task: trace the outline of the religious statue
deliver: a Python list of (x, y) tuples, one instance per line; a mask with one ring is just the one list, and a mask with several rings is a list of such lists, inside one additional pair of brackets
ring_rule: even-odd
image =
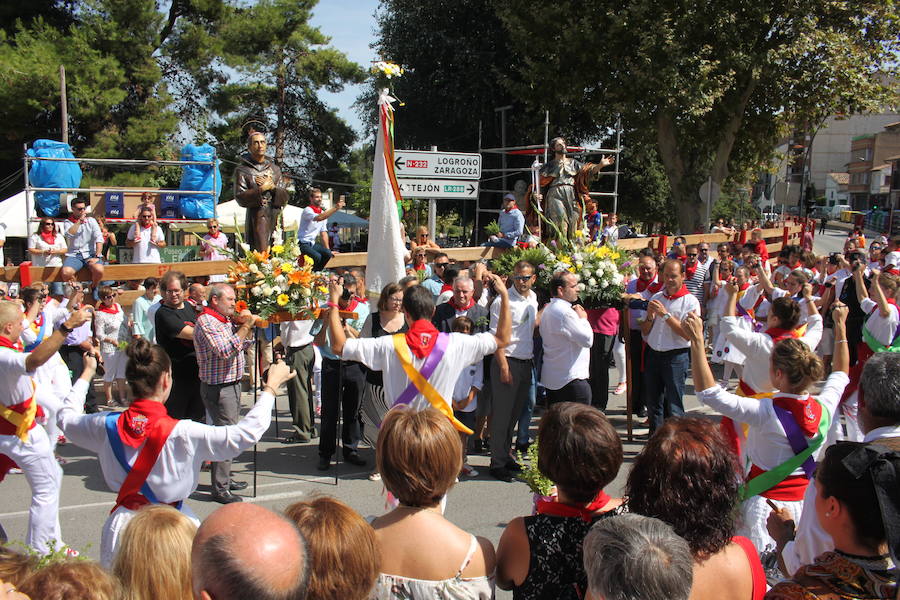
[(566, 156), (567, 145), (563, 138), (557, 136), (549, 144), (555, 156), (540, 168), (539, 187), (545, 192), (534, 191), (531, 196), (534, 203), (529, 203), (530, 222), (534, 222), (538, 216), (534, 212), (535, 206), (547, 222), (543, 228), (548, 238), (572, 239), (577, 231), (582, 228), (582, 219), (585, 203), (589, 198), (588, 182), (597, 178), (601, 169), (615, 162), (612, 156), (603, 156), (599, 163), (584, 163)]
[(267, 144), (265, 134), (258, 132), (251, 132), (248, 137), (248, 152), (241, 156), (241, 164), (235, 169), (234, 192), (238, 204), (246, 209), (245, 240), (253, 250), (265, 251), (271, 244), (271, 237), (276, 225), (278, 214), (288, 201), (287, 184), (279, 166), (265, 155)]

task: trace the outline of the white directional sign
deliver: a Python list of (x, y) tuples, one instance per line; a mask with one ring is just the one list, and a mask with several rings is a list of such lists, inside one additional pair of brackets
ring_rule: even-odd
[(478, 198), (478, 181), (443, 180), (439, 179), (397, 179), (401, 194), (405, 198), (434, 198), (457, 199), (473, 199)]
[(432, 178), (476, 180), (481, 177), (481, 155), (477, 153), (458, 153), (429, 151), (395, 150), (395, 174), (401, 178)]

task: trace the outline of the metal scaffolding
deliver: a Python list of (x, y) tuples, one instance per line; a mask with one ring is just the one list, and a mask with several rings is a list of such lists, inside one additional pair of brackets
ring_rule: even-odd
[[(24, 190), (26, 194), (26, 211), (27, 233), (29, 237), (32, 233), (31, 227), (36, 215), (33, 192), (79, 193), (136, 192), (152, 191), (158, 193), (162, 192), (170, 194), (185, 195), (215, 195), (218, 176), (216, 165), (218, 160), (216, 156), (208, 161), (154, 160), (125, 159), (73, 158), (61, 158), (29, 156), (26, 151), (24, 158)], [(123, 165), (137, 167), (153, 167), (199, 165), (205, 165), (212, 167), (212, 190), (163, 190), (134, 187), (59, 188), (37, 187), (31, 185), (29, 174), (29, 164), (36, 161), (66, 162), (90, 165)], [(185, 221), (184, 218), (177, 221)]]
[[(498, 173), (498, 177), (487, 178), (487, 181), (501, 179), (503, 189), (493, 189), (482, 186), (480, 192), (504, 194), (510, 191), (506, 185), (507, 177), (511, 174), (524, 174), (527, 180), (531, 178), (533, 165), (521, 167), (506, 167), (506, 158), (510, 155), (522, 155), (536, 151), (542, 151), (544, 161), (541, 166), (546, 163), (549, 150), (549, 111), (545, 111), (544, 143), (519, 146), (504, 146), (493, 148), (481, 148), (481, 133), (479, 129), (479, 154), (501, 154), (503, 164), (500, 168), (482, 169), (482, 173)], [(621, 141), (621, 119), (617, 118), (615, 128), (615, 148), (608, 148), (587, 146), (571, 147), (567, 154), (575, 156), (581, 156), (589, 154), (610, 154), (614, 156), (613, 171), (601, 171), (601, 175), (614, 177), (612, 192), (588, 192), (591, 197), (613, 198), (613, 213), (617, 212), (618, 208), (619, 174), (621, 175), (619, 158), (622, 150)], [(475, 225), (475, 232), (480, 229), (479, 223), (481, 214), (486, 213), (498, 214), (499, 210), (495, 208), (482, 208), (480, 193), (476, 204)], [(503, 120), (501, 130), (503, 134), (501, 143), (505, 143), (505, 111), (501, 111), (501, 116)]]

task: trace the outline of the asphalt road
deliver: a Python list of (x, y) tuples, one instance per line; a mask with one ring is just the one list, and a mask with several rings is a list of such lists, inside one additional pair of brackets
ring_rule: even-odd
[[(370, 468), (343, 464), (333, 467), (325, 476), (316, 469), (317, 443), (285, 445), (279, 442), (274, 422), (258, 446), (256, 454), (257, 476), (256, 497), (252, 496), (254, 453), (250, 450), (234, 461), (234, 479), (250, 482), (251, 487), (240, 493), (245, 499), (279, 511), (293, 502), (316, 495), (329, 495), (341, 499), (364, 516), (379, 515), (385, 512), (385, 494), (381, 483), (367, 480)], [(61, 496), (60, 520), (64, 541), (92, 558), (98, 558), (101, 527), (114, 504), (115, 495), (106, 488), (96, 456), (70, 443), (58, 448), (58, 454), (66, 459)], [(532, 498), (527, 486), (522, 482), (503, 483), (487, 475), (489, 456), (470, 456), (470, 463), (481, 472), (478, 477), (461, 481), (450, 492), (445, 516), (467, 531), (487, 537), (496, 544), (507, 522), (515, 516), (531, 514)], [(1, 483), (0, 522), (12, 541), (25, 539), (31, 493), (24, 476), (11, 474)], [(614, 495), (620, 493), (632, 461), (643, 445), (643, 440), (631, 442), (625, 440), (624, 396), (610, 396), (608, 415), (621, 434), (625, 447), (625, 463), (616, 480), (607, 490)], [(188, 501), (192, 510), (202, 519), (220, 506), (210, 499), (209, 473), (202, 473), (199, 488)], [(286, 396), (278, 396), (279, 433), (283, 436), (289, 417)], [(689, 411), (704, 413), (709, 411), (698, 406), (689, 382), (685, 404)], [(372, 466), (375, 452), (364, 447), (360, 453)], [(244, 394), (243, 401), (245, 408), (252, 403), (252, 395)], [(617, 371), (611, 369), (610, 382), (618, 379)], [(511, 598), (511, 594), (499, 591), (498, 598)], [(646, 429), (636, 429), (636, 433), (646, 433)], [(531, 427), (538, 426), (536, 416)]]
[[(255, 452), (257, 495), (253, 496), (254, 452), (248, 450), (234, 461), (234, 479), (248, 481), (252, 487), (238, 495), (274, 510), (281, 510), (293, 502), (316, 495), (330, 495), (344, 501), (365, 517), (385, 513), (385, 494), (381, 483), (367, 480), (371, 468), (342, 464), (332, 468), (325, 476), (315, 468), (317, 460), (317, 443), (281, 445), (274, 421)], [(66, 459), (61, 496), (60, 520), (64, 541), (92, 558), (98, 558), (101, 527), (114, 504), (115, 494), (107, 489), (95, 456), (71, 443), (58, 448), (59, 455)], [(515, 516), (530, 514), (532, 506), (531, 492), (522, 482), (504, 483), (495, 480), (487, 474), (489, 456), (470, 456), (470, 463), (481, 472), (478, 477), (461, 481), (449, 493), (446, 516), (463, 529), (488, 538), (496, 544), (507, 522)], [(22, 475), (9, 475), (0, 485), (0, 522), (12, 540), (25, 540), (31, 491)], [(613, 495), (621, 493), (632, 461), (644, 444), (644, 439), (626, 440), (625, 397), (610, 395), (608, 416), (621, 434), (625, 450), (625, 462), (616, 480), (606, 490)], [(200, 486), (188, 501), (192, 510), (202, 519), (220, 506), (210, 499), (209, 474), (202, 473)], [(815, 251), (821, 254), (842, 250), (846, 230), (829, 228), (827, 233), (815, 235)], [(689, 378), (684, 407), (693, 414), (712, 414), (709, 410), (698, 405)], [(289, 420), (286, 396), (279, 396), (277, 404), (280, 438)], [(372, 466), (375, 452), (364, 447), (360, 453)], [(243, 400), (245, 408), (252, 403), (252, 396), (245, 393)], [(610, 371), (610, 382), (616, 382), (619, 374), (614, 369)], [(512, 598), (511, 593), (498, 591), (498, 598)], [(646, 429), (635, 429), (636, 434), (646, 433)], [(537, 415), (531, 425), (534, 431), (538, 419)]]

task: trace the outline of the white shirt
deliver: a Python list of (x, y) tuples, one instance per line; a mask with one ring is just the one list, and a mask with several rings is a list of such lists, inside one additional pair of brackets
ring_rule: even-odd
[[(263, 392), (257, 402), (243, 418), (234, 425), (212, 426), (185, 419), (178, 421), (168, 438), (146, 481), (160, 502), (171, 503), (185, 500), (196, 490), (203, 462), (230, 460), (255, 444), (269, 428), (274, 398), (271, 393)], [(79, 378), (57, 416), (57, 422), (68, 440), (83, 448), (97, 453), (105, 481), (111, 490), (119, 491), (127, 475), (115, 457), (107, 437), (105, 423), (107, 413), (81, 415), (88, 384)], [(132, 466), (143, 445), (135, 448), (123, 444), (126, 461)]]
[[(654, 319), (652, 327), (646, 339), (648, 346), (654, 350), (660, 352), (689, 348), (691, 343), (673, 331), (671, 327), (660, 315)], [(678, 298), (670, 299), (666, 298), (665, 291), (661, 290), (652, 296), (651, 301), (656, 300), (662, 303), (668, 313), (682, 321), (690, 311), (700, 316), (700, 303), (694, 295), (689, 293)]]
[[(774, 410), (772, 398), (748, 398), (729, 393), (717, 385), (697, 394), (698, 400), (738, 423), (746, 423), (750, 425), (746, 442), (746, 454), (752, 463), (766, 472), (777, 467), (795, 455), (789, 443), (784, 429)], [(821, 392), (816, 398), (833, 418), (849, 378), (844, 371), (834, 371), (828, 378)], [(802, 398), (806, 397), (776, 391), (778, 396)], [(815, 460), (824, 449), (824, 444), (812, 454)], [(803, 474), (802, 465), (791, 474), (797, 475)]]
[[(748, 331), (741, 323), (745, 318), (734, 316), (726, 316), (721, 319), (721, 328), (729, 343), (741, 352), (745, 357), (741, 380), (758, 394), (773, 391), (774, 387), (770, 378), (770, 369), (771, 355), (774, 345), (771, 337), (767, 333)], [(805, 334), (800, 338), (811, 350), (815, 350), (822, 336), (823, 330), (823, 323), (821, 315), (814, 315), (810, 318)]]
[(285, 347), (298, 347), (305, 346), (313, 342), (314, 337), (311, 333), (312, 328), (316, 321), (310, 319), (305, 320), (291, 321), (281, 324), (281, 334), (282, 341)]
[[(473, 387), (480, 391), (483, 386), (483, 361), (480, 360), (462, 370), (454, 388), (452, 399), (455, 401), (465, 400)], [(477, 394), (472, 400), (461, 412), (474, 412), (477, 408)]]
[(26, 371), (25, 364), (27, 353), (21, 353), (5, 347), (0, 347), (0, 402), (7, 407), (22, 403), (32, 397), (33, 393), (31, 377), (35, 373)]
[(299, 241), (311, 244), (321, 243), (320, 234), (327, 229), (327, 219), (323, 219), (319, 222), (314, 219), (319, 215), (311, 207), (307, 206), (302, 212), (298, 233), (298, 237)]
[[(450, 338), (443, 357), (428, 380), (452, 410), (449, 402), (460, 373), (466, 367), (492, 353), (497, 349), (496, 339), (493, 334), (485, 332), (473, 335), (458, 333), (449, 333)], [(374, 338), (346, 339), (341, 359), (361, 362), (371, 369), (382, 371), (386, 398), (392, 405), (410, 383), (396, 354), (393, 344), (393, 335)], [(432, 405), (418, 392), (410, 405), (414, 410), (422, 410)], [(426, 359), (412, 354), (412, 365), (419, 371)]]
[[(530, 290), (527, 297), (523, 297), (514, 286), (508, 290), (512, 332), (509, 345), (504, 349), (505, 356), (522, 360), (528, 360), (533, 358), (533, 338), (538, 304), (536, 294)], [(500, 314), (501, 300), (498, 296), (490, 306), (490, 331), (496, 334)]]
[[(816, 481), (813, 477), (807, 487), (804, 498), (804, 508), (795, 533), (795, 539), (787, 543), (782, 552), (782, 557), (789, 574), (793, 574), (803, 565), (812, 564), (815, 558), (823, 553), (834, 549), (834, 543), (829, 533), (825, 532), (818, 520), (815, 508), (815, 499), (817, 494)], [(887, 438), (900, 437), (900, 426), (888, 426), (869, 431), (863, 438), (863, 443), (870, 443), (879, 439)]]
[(868, 316), (865, 322), (865, 328), (880, 342), (886, 346), (890, 346), (897, 332), (898, 325), (900, 325), (900, 313), (895, 305), (888, 304), (888, 308), (889, 314), (887, 318), (882, 316), (876, 302), (870, 298), (865, 298), (860, 303), (860, 307)]
[[(56, 232), (54, 244), (49, 244), (37, 233), (32, 235), (29, 240), (29, 249), (37, 249), (45, 251), (52, 250), (56, 251), (68, 249), (63, 234)], [(50, 255), (42, 253), (43, 254), (32, 254), (31, 259), (34, 266), (39, 267), (60, 267), (63, 263), (63, 259), (62, 255)], [(2, 248), (0, 248), (0, 259), (2, 259)]]
[[(155, 242), (160, 242), (164, 241), (164, 237), (161, 228), (155, 225), (140, 229), (140, 239), (133, 248), (133, 257), (132, 262), (136, 264), (161, 263), (161, 259), (159, 249), (155, 244), (150, 244), (151, 240)], [(136, 236), (138, 224), (132, 224), (127, 234), (127, 239), (133, 241)]]
[(543, 365), (541, 373), (541, 383), (546, 389), (557, 390), (576, 379), (589, 379), (590, 348), (593, 342), (593, 331), (587, 319), (580, 318), (569, 302), (555, 296), (544, 309), (539, 328), (543, 344)]

